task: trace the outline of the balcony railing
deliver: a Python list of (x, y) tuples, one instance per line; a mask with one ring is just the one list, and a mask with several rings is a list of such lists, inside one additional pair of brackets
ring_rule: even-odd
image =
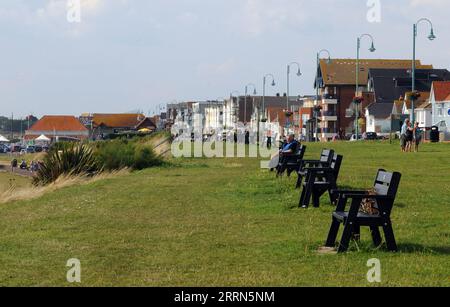
[(337, 133), (337, 130), (333, 128), (321, 128), (320, 131), (320, 133), (327, 133), (325, 134)]
[(337, 116), (337, 112), (335, 111), (322, 111), (321, 114), (322, 112), (321, 116), (326, 117), (333, 117)]

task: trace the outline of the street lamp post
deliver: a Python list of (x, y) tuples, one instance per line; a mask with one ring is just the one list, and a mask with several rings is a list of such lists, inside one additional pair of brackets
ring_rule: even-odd
[[(287, 91), (286, 95), (287, 100), (286, 113), (288, 113), (291, 111), (289, 110), (290, 104), (290, 75), (291, 67), (292, 65), (296, 65), (298, 69), (297, 74), (298, 78), (299, 77), (302, 75), (300, 65), (298, 62), (293, 62), (287, 65)], [(285, 128), (287, 133), (289, 129), (289, 127), (288, 122), (289, 124), (289, 118), (287, 118), (286, 122), (286, 126)]]
[[(374, 45), (374, 38), (369, 34), (364, 34), (357, 38), (357, 50), (356, 71), (356, 82), (355, 99), (358, 95), (359, 89), (359, 75), (360, 67), (359, 62), (360, 56), (361, 40), (365, 37), (367, 37), (371, 39), (371, 46), (368, 51), (372, 52), (372, 53), (376, 51), (376, 49)], [(359, 104), (356, 100), (355, 103), (355, 123), (356, 141), (358, 141), (359, 137), (359, 122), (358, 124), (359, 116)]]
[[(274, 86), (276, 85), (274, 76), (272, 74), (268, 74), (263, 77), (263, 90), (262, 105), (262, 109), (263, 119), (267, 119), (265, 117), (265, 96), (266, 88), (267, 78), (269, 78), (269, 76), (272, 80), (271, 86), (275, 87)], [(259, 123), (259, 120), (258, 121)]]
[(297, 74), (298, 78), (299, 77), (302, 75), (301, 71), (300, 64), (296, 62), (293, 62), (288, 65), (287, 66), (287, 106), (286, 110), (289, 111), (290, 97), (290, 73), (291, 67), (292, 65), (296, 65), (298, 69)]
[[(418, 33), (417, 31), (418, 27), (418, 25), (422, 22), (426, 22), (430, 25), (431, 29), (430, 33), (428, 37), (429, 40), (432, 41), (436, 39), (436, 37), (434, 33), (434, 29), (433, 24), (429, 19), (425, 18), (420, 18), (413, 26), (413, 50), (412, 71), (412, 92), (414, 95), (415, 89), (415, 81), (416, 59), (416, 41)], [(411, 118), (411, 122), (414, 123), (415, 121), (415, 99), (412, 94), (411, 103), (412, 107)]]
[[(318, 52), (317, 53), (317, 67), (318, 71), (316, 73), (316, 100), (317, 106), (315, 107), (319, 107), (319, 78), (320, 60), (320, 54), (325, 52), (328, 55), (327, 64), (331, 64), (331, 56), (330, 52), (326, 49), (323, 49)], [(316, 125), (315, 123), (316, 130), (315, 128), (316, 134), (316, 141), (318, 141), (319, 131), (319, 119), (318, 121), (319, 113), (317, 109), (315, 116)]]
[(249, 84), (245, 86), (245, 90), (244, 105), (244, 120), (246, 123), (247, 119), (247, 103), (248, 89), (249, 87), (253, 87), (254, 91), (253, 90), (253, 95), (256, 96), (257, 94), (256, 87), (253, 83), (249, 83)]

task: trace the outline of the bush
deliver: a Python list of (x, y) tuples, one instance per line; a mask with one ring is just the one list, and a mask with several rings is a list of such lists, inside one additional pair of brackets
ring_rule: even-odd
[(96, 144), (95, 156), (97, 157), (97, 161), (103, 166), (106, 171), (119, 170), (124, 168), (128, 168), (140, 170), (161, 164), (161, 160), (156, 155), (153, 149), (150, 145), (142, 144), (135, 140), (131, 141), (125, 140), (113, 140), (111, 141), (100, 142)]
[(37, 173), (33, 180), (33, 184), (38, 185), (46, 185), (56, 181), (61, 175), (73, 176), (82, 175), (87, 175), (102, 171), (102, 166), (98, 162), (93, 153), (92, 149), (88, 146), (83, 144), (68, 143), (63, 146), (61, 150), (53, 150), (46, 155), (42, 164), (41, 164)]
[(115, 170), (119, 170), (125, 168), (132, 168), (134, 161), (134, 145), (125, 140), (114, 140), (112, 141), (108, 141), (97, 143), (97, 147), (95, 151), (95, 155), (99, 163), (103, 165), (104, 169), (110, 171)]
[(136, 145), (135, 148), (134, 158), (133, 169), (141, 170), (147, 168), (149, 168), (161, 164), (160, 158), (156, 157), (156, 156), (152, 148), (148, 146), (144, 145)]

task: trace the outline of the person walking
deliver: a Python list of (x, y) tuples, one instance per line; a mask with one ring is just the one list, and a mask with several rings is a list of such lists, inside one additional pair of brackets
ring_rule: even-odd
[(415, 149), (414, 149), (417, 154), (419, 152), (419, 148), (421, 141), (422, 143), (423, 134), (422, 130), (419, 126), (419, 124), (420, 123), (416, 122), (414, 127), (413, 134)]
[(409, 119), (406, 119), (403, 125), (402, 124), (400, 139), (401, 148), (402, 152), (406, 152), (407, 146), (407, 136), (406, 136), (408, 128), (410, 121)]
[(409, 120), (408, 121), (408, 126), (406, 132), (406, 152), (412, 152), (412, 147), (414, 136), (414, 128)]
[(269, 129), (268, 128), (267, 135), (267, 148), (269, 151), (272, 147), (272, 131)]

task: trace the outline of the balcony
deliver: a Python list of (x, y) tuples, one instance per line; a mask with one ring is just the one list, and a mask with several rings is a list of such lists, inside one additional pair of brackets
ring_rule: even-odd
[(320, 131), (320, 135), (322, 139), (330, 139), (334, 138), (337, 134), (336, 129), (330, 128), (321, 128)]
[(338, 120), (337, 116), (337, 112), (335, 111), (322, 111), (320, 115), (320, 119), (323, 121), (327, 122), (328, 121), (336, 121)]
[(338, 104), (338, 100), (333, 98), (323, 98), (322, 100), (322, 104), (325, 105), (336, 105)]

